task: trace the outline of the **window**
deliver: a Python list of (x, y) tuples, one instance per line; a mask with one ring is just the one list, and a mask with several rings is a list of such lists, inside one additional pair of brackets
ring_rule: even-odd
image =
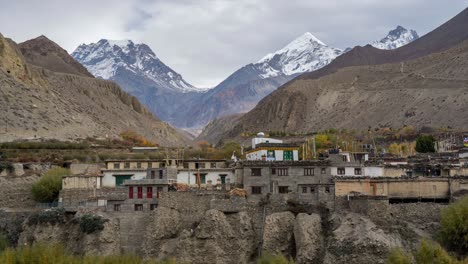
[(311, 193), (315, 193), (315, 188), (313, 187), (310, 188)]
[(251, 176), (261, 176), (261, 168), (251, 168)]
[(143, 187), (137, 187), (137, 197), (138, 199), (142, 199), (143, 197)]
[(251, 193), (254, 194), (261, 194), (262, 192), (262, 188), (259, 186), (252, 186), (251, 189)]
[(155, 174), (155, 171), (153, 170), (151, 170), (151, 174), (150, 178), (153, 179), (157, 178), (156, 177)]
[(152, 168), (152, 162), (148, 162), (148, 168)]
[(189, 167), (189, 163), (185, 162), (183, 164), (183, 168), (186, 169), (190, 168)]
[(314, 176), (314, 168), (304, 168), (304, 175), (307, 176)]
[(137, 168), (141, 168), (142, 167), (141, 164), (142, 166), (141, 162), (137, 162)]
[(289, 161), (293, 160), (293, 151), (289, 150), (285, 150), (284, 152), (283, 150), (283, 160), (285, 161)]
[(147, 187), (147, 198), (149, 199), (153, 198), (153, 188), (151, 187)]
[(133, 199), (134, 195), (133, 197), (133, 187), (129, 187), (129, 199)]
[(113, 167), (114, 165), (114, 169), (120, 169), (120, 163), (114, 163)]
[(337, 174), (340, 175), (344, 175), (345, 173), (345, 168), (337, 168)]
[(307, 187), (302, 187), (302, 193), (307, 193)]
[(159, 170), (159, 179), (163, 179), (164, 173), (164, 171), (163, 170)]
[(151, 211), (155, 210), (158, 206), (158, 204), (150, 204), (150, 209)]
[(286, 168), (278, 168), (277, 171), (278, 176), (288, 176), (288, 169)]
[(330, 187), (325, 187), (325, 191), (326, 193), (330, 193)]
[(217, 167), (215, 162), (214, 162), (210, 164), (210, 168), (216, 168)]
[(343, 162), (347, 162), (347, 156), (343, 155), (342, 156), (342, 160)]
[(276, 175), (276, 168), (272, 168), (271, 170), (271, 174), (274, 175)]
[(120, 209), (121, 211), (120, 204), (114, 204), (114, 211), (120, 211)]
[(361, 175), (362, 173), (362, 169), (360, 168), (355, 168), (354, 170), (354, 174), (357, 175)]
[(123, 185), (125, 180), (130, 180), (132, 176), (133, 175), (114, 175), (115, 179), (115, 182), (116, 186), (121, 186)]
[(326, 174), (326, 168), (321, 168), (321, 174)]
[(279, 193), (284, 194), (284, 193), (288, 193), (289, 192), (288, 187), (289, 186), (279, 186)]
[(166, 163), (162, 162), (164, 163), (160, 163), (160, 166), (158, 167), (163, 168), (166, 166)]
[(143, 204), (136, 204), (134, 205), (135, 211), (143, 211)]
[(124, 168), (127, 169), (131, 168), (130, 167), (130, 163), (129, 162), (125, 162), (124, 164)]

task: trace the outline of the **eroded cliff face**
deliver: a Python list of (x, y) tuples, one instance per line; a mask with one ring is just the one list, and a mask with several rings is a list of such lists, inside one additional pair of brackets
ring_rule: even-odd
[[(280, 253), (293, 259), (298, 263), (384, 263), (391, 248), (398, 247), (411, 251), (417, 247), (422, 238), (432, 239), (438, 228), (440, 209), (446, 205), (425, 203), (421, 204), (409, 204), (385, 205), (368, 212), (357, 212), (345, 207), (330, 211), (311, 208), (305, 212), (287, 211), (280, 206), (259, 202), (248, 201), (242, 210), (234, 210), (212, 209), (203, 204), (198, 207), (184, 208), (183, 203), (174, 202), (164, 203), (154, 211), (137, 213), (95, 212), (107, 219), (103, 230), (92, 234), (84, 234), (73, 221), (81, 212), (66, 221), (56, 224), (24, 225), (20, 238), (20, 244), (29, 244), (41, 241), (49, 243), (62, 243), (75, 254), (98, 255), (127, 254), (133, 252), (145, 258), (160, 259), (174, 258), (181, 263), (254, 263), (260, 253)], [(138, 239), (129, 239), (129, 232), (124, 230), (132, 226), (132, 218), (135, 231), (139, 232)], [(191, 206), (197, 201), (193, 198)]]

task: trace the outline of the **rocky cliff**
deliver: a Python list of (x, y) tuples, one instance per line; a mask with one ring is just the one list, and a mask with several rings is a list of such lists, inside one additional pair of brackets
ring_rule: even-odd
[(171, 201), (163, 201), (157, 209), (151, 212), (126, 213), (110, 212), (93, 212), (102, 216), (107, 220), (103, 230), (92, 234), (83, 234), (76, 225), (76, 219), (85, 212), (79, 212), (76, 216), (51, 224), (24, 224), (20, 239), (20, 243), (32, 243), (40, 241), (64, 243), (72, 252), (79, 254), (95, 254), (106, 255), (120, 253), (136, 253), (147, 258), (164, 259), (171, 257), (183, 263), (253, 263), (260, 253), (280, 253), (293, 259), (298, 263), (385, 263), (388, 252), (395, 247), (402, 247), (409, 251), (417, 247), (422, 238), (432, 239), (439, 227), (439, 213), (446, 205), (428, 203), (418, 204), (390, 204), (380, 203), (365, 211), (359, 210), (343, 203), (333, 210), (325, 207), (301, 207), (293, 206), (291, 201), (278, 198), (267, 200), (237, 198), (229, 200), (216, 195), (170, 194)]

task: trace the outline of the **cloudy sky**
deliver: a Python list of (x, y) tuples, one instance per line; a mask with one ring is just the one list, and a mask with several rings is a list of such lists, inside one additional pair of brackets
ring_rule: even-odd
[(416, 30), (421, 36), (454, 16), (468, 6), (468, 0), (275, 0), (128, 0), (122, 1), (104, 0), (0, 0), (0, 33), (19, 42), (44, 34), (71, 53), (81, 43), (96, 42), (100, 39), (127, 39), (148, 44), (164, 63), (183, 75), (187, 81), (199, 87), (210, 87), (216, 85), (234, 71), (244, 65), (258, 60), (268, 53), (279, 49), (298, 36), (308, 31), (330, 46), (341, 48), (364, 44), (384, 37), (389, 30), (399, 25)]

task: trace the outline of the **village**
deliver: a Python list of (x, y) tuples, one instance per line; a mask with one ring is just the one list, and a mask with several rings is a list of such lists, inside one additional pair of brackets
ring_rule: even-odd
[(355, 152), (332, 149), (318, 158), (307, 160), (300, 160), (300, 144), (285, 143), (281, 140), (265, 137), (264, 133), (258, 133), (252, 140), (252, 148), (245, 153), (245, 160), (238, 159), (234, 152), (230, 160), (218, 159), (188, 159), (174, 158), (150, 160), (146, 159), (106, 159), (104, 168), (96, 164), (74, 163), (69, 164), (71, 174), (64, 177), (57, 206), (75, 211), (82, 207), (115, 212), (151, 211), (158, 207), (159, 201), (165, 197), (173, 197), (179, 193), (191, 193), (195, 195), (205, 195), (210, 194), (223, 195), (228, 199), (233, 196), (239, 196), (257, 200), (263, 197), (278, 196), (296, 200), (300, 204), (314, 206), (323, 205), (333, 210), (338, 203), (355, 200), (364, 201), (380, 200), (389, 203), (428, 202), (447, 203), (455, 197), (468, 192), (468, 152), (461, 143), (459, 148), (448, 152), (426, 153), (406, 158), (378, 156), (369, 152)]

